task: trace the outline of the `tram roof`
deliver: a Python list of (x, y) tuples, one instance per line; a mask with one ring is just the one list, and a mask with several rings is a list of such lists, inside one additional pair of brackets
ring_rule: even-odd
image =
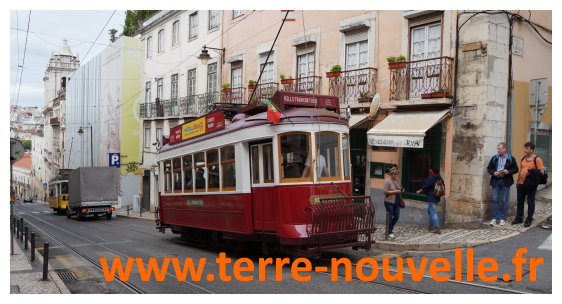
[[(348, 123), (346, 119), (337, 113), (325, 109), (307, 108), (293, 108), (284, 110), (279, 121), (279, 124), (292, 124), (315, 123), (334, 124), (347, 125)], [(273, 123), (267, 119), (267, 112), (262, 112), (257, 114), (247, 117), (226, 125), (224, 129), (189, 140), (182, 141), (171, 145), (169, 144), (164, 145), (158, 152), (164, 152), (212, 138), (247, 128)]]

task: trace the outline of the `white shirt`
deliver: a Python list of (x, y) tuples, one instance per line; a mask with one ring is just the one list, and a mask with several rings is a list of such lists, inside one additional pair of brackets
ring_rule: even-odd
[[(317, 159), (318, 171), (321, 174), (318, 176), (322, 176), (322, 173), (325, 166), (326, 168), (326, 163), (325, 158), (321, 155), (319, 155)], [(310, 167), (310, 161), (308, 155), (304, 165)]]

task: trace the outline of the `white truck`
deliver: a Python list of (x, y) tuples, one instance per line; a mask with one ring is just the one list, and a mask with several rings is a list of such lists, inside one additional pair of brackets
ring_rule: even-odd
[(69, 190), (67, 212), (67, 218), (71, 218), (75, 214), (78, 221), (83, 220), (85, 216), (90, 215), (97, 217), (104, 214), (109, 221), (115, 208), (118, 203), (117, 190), (117, 169), (113, 167), (80, 167), (70, 172), (69, 177)]

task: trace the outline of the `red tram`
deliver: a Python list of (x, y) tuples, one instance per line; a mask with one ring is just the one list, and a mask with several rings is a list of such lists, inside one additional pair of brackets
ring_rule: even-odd
[(194, 241), (239, 251), (252, 247), (260, 247), (265, 255), (278, 251), (297, 257), (319, 258), (322, 251), (347, 247), (369, 250), (373, 242), (375, 212), (370, 197), (352, 197), (349, 151), (348, 123), (339, 113), (339, 97), (278, 91), (271, 99), (283, 112), (278, 125), (268, 120), (266, 106), (250, 105), (239, 109), (232, 119), (225, 120), (223, 111), (216, 111), (173, 128), (157, 154), (160, 196), (156, 229), (163, 233), (167, 227), (173, 232)]

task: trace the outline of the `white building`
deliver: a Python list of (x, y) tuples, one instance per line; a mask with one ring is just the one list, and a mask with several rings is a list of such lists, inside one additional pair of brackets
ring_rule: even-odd
[(32, 163), (31, 172), (31, 183), (30, 181), (32, 192), (40, 198), (45, 193), (42, 185), (47, 182), (47, 173), (45, 169), (44, 171), (45, 165), (44, 157), (45, 159), (46, 155), (44, 151), (43, 130), (39, 129), (31, 133), (32, 139), (32, 147), (30, 152), (31, 156)]
[(141, 86), (143, 90), (140, 112), (142, 121), (140, 155), (139, 164), (144, 173), (140, 181), (143, 208), (153, 210), (157, 203), (157, 195), (158, 191), (154, 171), (157, 147), (154, 143), (162, 143), (162, 135), (169, 135), (170, 128), (207, 112), (211, 105), (220, 101), (219, 83), (221, 78), (221, 69), (223, 62), (223, 52), (210, 49), (206, 50), (212, 58), (205, 65), (197, 58), (202, 51), (204, 45), (211, 48), (222, 49), (221, 30), (222, 11), (216, 10), (162, 10), (144, 21), (138, 32), (141, 36), (143, 54), (142, 63)]

